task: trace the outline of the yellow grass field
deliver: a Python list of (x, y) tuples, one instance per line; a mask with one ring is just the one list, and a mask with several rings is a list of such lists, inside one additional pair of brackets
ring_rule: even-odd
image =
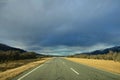
[(108, 60), (102, 60), (90, 59), (76, 58), (64, 58), (75, 62), (76, 62), (90, 66), (100, 69), (105, 70), (111, 72), (120, 74), (120, 62), (116, 62)]
[(26, 70), (27, 70), (34, 67), (43, 63), (49, 59), (51, 58), (45, 58), (45, 59), (38, 61), (32, 62), (17, 68), (12, 69), (2, 72), (0, 72), (0, 80), (7, 80), (12, 78)]

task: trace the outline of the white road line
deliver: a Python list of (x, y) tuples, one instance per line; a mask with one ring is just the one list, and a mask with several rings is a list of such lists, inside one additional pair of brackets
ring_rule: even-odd
[(18, 79), (16, 80), (22, 80), (24, 78), (37, 69), (43, 66), (43, 64), (39, 66), (34, 69), (21, 77)]
[(75, 70), (73, 68), (69, 68), (78, 75), (80, 74)]

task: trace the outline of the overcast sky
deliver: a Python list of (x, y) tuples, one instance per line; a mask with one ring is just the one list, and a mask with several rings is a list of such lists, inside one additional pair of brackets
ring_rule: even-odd
[(90, 51), (98, 49), (102, 49), (113, 46), (120, 45), (120, 0), (0, 0), (0, 42), (12, 46), (20, 48), (27, 50), (34, 51), (44, 54), (57, 54), (61, 55), (65, 54), (65, 55)]

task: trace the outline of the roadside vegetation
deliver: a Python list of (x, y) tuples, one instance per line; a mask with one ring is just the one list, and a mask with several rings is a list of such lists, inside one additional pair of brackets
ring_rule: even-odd
[(119, 50), (117, 51), (118, 50), (114, 51), (107, 51), (106, 53), (105, 49), (103, 53), (103, 51), (97, 51), (89, 53), (76, 54), (74, 55), (68, 56), (68, 58), (66, 59), (73, 61), (83, 64), (98, 68), (104, 70), (111, 71), (109, 72), (119, 73), (120, 75), (120, 51)]
[(12, 50), (8, 50), (10, 51), (0, 51), (0, 61), (1, 63), (4, 62), (12, 61), (17, 60), (32, 59), (33, 59), (37, 58), (37, 54), (33, 52), (24, 52), (22, 53), (18, 51)]
[(109, 51), (109, 53), (103, 54), (86, 54), (88, 53), (84, 54), (79, 54), (68, 56), (70, 57), (83, 58), (90, 59), (94, 59), (107, 60), (111, 60), (115, 61), (120, 62), (120, 52), (115, 52)]
[(49, 56), (35, 53), (36, 52), (28, 52), (21, 49), (11, 47), (4, 45), (0, 45), (0, 80), (11, 80), (11, 78), (12, 78), (27, 70), (37, 66), (43, 63), (47, 60)]
[(1, 72), (11, 69), (16, 68), (29, 63), (32, 62), (38, 61), (43, 59), (43, 58), (48, 56), (41, 55), (34, 52), (22, 52), (15, 50), (10, 50), (8, 51), (0, 51), (0, 72)]
[(75, 62), (89, 66), (94, 67), (99, 69), (104, 70), (111, 72), (120, 74), (120, 62), (116, 62), (111, 60), (104, 60), (92, 59), (78, 58), (65, 58), (67, 59)]
[(20, 61), (10, 62), (8, 64), (4, 64), (4, 63), (1, 65), (0, 66), (8, 65), (7, 66), (9, 67), (19, 65), (23, 65), (15, 68), (9, 69), (8, 69), (5, 71), (0, 72), (0, 80), (10, 80), (14, 77), (15, 77), (20, 74), (27, 70), (35, 67), (39, 65), (44, 63), (45, 62), (49, 59), (51, 58), (41, 58), (43, 59), (31, 60), (25, 60), (21, 61), (20, 59)]
[(30, 63), (33, 62), (41, 60), (44, 60), (42, 59), (38, 58), (36, 59), (32, 59), (20, 60), (8, 61), (9, 62), (0, 63), (0, 72), (3, 72), (8, 70), (11, 69), (19, 67)]

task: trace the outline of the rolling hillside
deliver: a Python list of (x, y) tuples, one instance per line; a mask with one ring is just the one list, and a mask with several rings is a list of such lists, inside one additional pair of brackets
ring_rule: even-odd
[(101, 50), (98, 50), (88, 53), (93, 55), (102, 54), (106, 54), (110, 52), (110, 51), (119, 53), (120, 51), (120, 46), (116, 46), (114, 47)]
[(120, 61), (120, 46), (116, 46), (114, 47), (113, 47), (101, 50), (98, 50), (91, 52), (82, 53), (69, 56), (70, 57), (76, 57), (81, 58), (94, 59), (100, 59), (109, 60)]
[(18, 51), (22, 53), (23, 52), (27, 52), (25, 50), (17, 48), (11, 47), (7, 45), (0, 43), (0, 51), (10, 51), (8, 50)]
[(3, 44), (0, 43), (0, 62), (4, 62), (14, 60), (20, 60), (29, 59), (33, 59), (39, 57), (43, 57), (43, 55), (38, 54), (34, 52), (28, 52), (22, 49), (11, 47), (7, 45)]

